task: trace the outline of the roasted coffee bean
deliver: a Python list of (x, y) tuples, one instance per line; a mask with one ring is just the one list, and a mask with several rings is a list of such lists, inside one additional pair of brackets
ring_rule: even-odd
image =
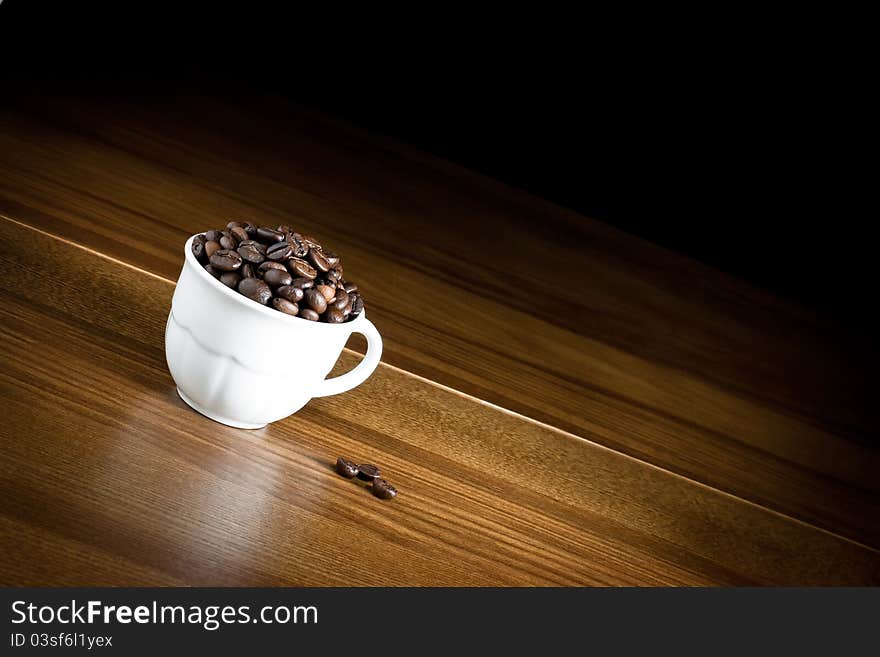
[(211, 255), (210, 260), (211, 265), (222, 271), (233, 271), (238, 269), (242, 263), (242, 258), (235, 250), (224, 249), (215, 252)]
[(317, 289), (311, 288), (304, 291), (304, 301), (308, 306), (319, 314), (324, 313), (328, 305), (325, 298)]
[(236, 289), (241, 279), (241, 277), (238, 272), (225, 272), (220, 276), (219, 280), (225, 285), (233, 289)]
[(391, 499), (397, 495), (397, 491), (395, 487), (385, 480), (380, 478), (378, 478), (373, 481), (371, 489), (374, 496), (384, 499)]
[(310, 249), (316, 249), (322, 252), (323, 248), (322, 245), (314, 239), (306, 235), (302, 235), (303, 240)]
[(292, 285), (284, 285), (275, 289), (275, 296), (286, 299), (292, 303), (296, 303), (302, 300), (304, 293), (303, 289)]
[(263, 244), (255, 239), (249, 238), (239, 243), (239, 247), (246, 247), (251, 246), (257, 249), (261, 254), (265, 255), (267, 247)]
[(292, 282), (292, 278), (287, 271), (271, 268), (273, 269), (267, 269), (263, 276), (263, 280), (272, 287), (289, 286)]
[(229, 229), (230, 232), (237, 242), (245, 241), (249, 239), (249, 235), (243, 227), (239, 226), (235, 226)]
[(221, 247), (218, 241), (208, 240), (205, 244), (205, 254), (208, 259), (217, 251), (221, 249)]
[(287, 265), (293, 275), (298, 277), (302, 277), (310, 279), (314, 279), (317, 275), (317, 271), (307, 262), (299, 258), (293, 257), (288, 260)]
[(264, 276), (266, 271), (273, 269), (282, 271), (287, 272), (286, 267), (281, 263), (269, 261), (265, 261), (259, 266), (258, 271), (259, 274)]
[(296, 303), (293, 303), (283, 298), (272, 298), (272, 306), (277, 310), (286, 314), (294, 316), (298, 315), (299, 309)]
[(335, 296), (330, 305), (338, 310), (342, 311), (350, 305), (350, 296), (342, 289), (338, 289)]
[(338, 457), (336, 464), (336, 471), (344, 477), (350, 479), (355, 477), (358, 472), (358, 466), (353, 462), (343, 457)]
[(266, 257), (270, 260), (280, 262), (286, 261), (292, 254), (292, 250), (289, 244), (285, 241), (281, 241), (269, 246), (266, 251)]
[(351, 302), (351, 316), (356, 316), (362, 312), (364, 307), (363, 299), (359, 295)]
[(261, 241), (269, 244), (282, 241), (285, 238), (283, 233), (274, 229), (260, 226), (256, 229), (256, 237)]
[(287, 236), (287, 240), (293, 250), (293, 255), (300, 258), (305, 257), (308, 253), (309, 248), (299, 233), (293, 232)]
[(193, 239), (191, 247), (193, 254), (200, 263), (204, 265), (208, 262), (208, 257), (205, 252), (205, 246), (207, 241), (204, 235), (196, 235)]
[(316, 249), (310, 249), (308, 256), (309, 261), (313, 264), (315, 268), (321, 272), (327, 272), (330, 268), (329, 263), (320, 251)]
[(369, 464), (358, 465), (358, 473), (357, 475), (359, 479), (370, 482), (378, 479), (380, 475), (380, 470), (376, 465)]
[(321, 293), (327, 303), (334, 299), (336, 295), (336, 288), (333, 286), (322, 284), (316, 284), (315, 288)]
[(250, 240), (244, 240), (239, 245), (237, 251), (242, 258), (248, 262), (255, 264), (261, 264), (265, 259), (265, 247), (256, 241)]
[(191, 246), (194, 257), (202, 264), (207, 272), (229, 287), (258, 302), (311, 321), (338, 323), (353, 320), (363, 311), (364, 303), (358, 292), (358, 286), (345, 280), (340, 255), (325, 249), (312, 237), (297, 232), (288, 225), (282, 224), (275, 228), (256, 225), (250, 222), (233, 220), (228, 222), (224, 229), (207, 231), (194, 237)]
[(256, 278), (245, 278), (239, 283), (238, 290), (241, 294), (259, 303), (264, 305), (268, 303), (272, 297), (271, 291), (268, 285), (264, 282)]

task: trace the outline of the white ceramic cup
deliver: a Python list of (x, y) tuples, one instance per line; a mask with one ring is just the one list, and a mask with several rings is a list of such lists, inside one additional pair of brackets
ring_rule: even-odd
[[(222, 284), (205, 270), (192, 253), (192, 235), (185, 244), (185, 262), (174, 293), (165, 336), (166, 360), (180, 396), (189, 406), (215, 421), (238, 428), (255, 429), (295, 413), (311, 399), (345, 392), (365, 381), (377, 367), (382, 353), (382, 339), (363, 311), (356, 319), (340, 324), (319, 323), (288, 315), (254, 302)], [(363, 333), (369, 343), (365, 357), (354, 369), (338, 377), (326, 379), (353, 332)]]

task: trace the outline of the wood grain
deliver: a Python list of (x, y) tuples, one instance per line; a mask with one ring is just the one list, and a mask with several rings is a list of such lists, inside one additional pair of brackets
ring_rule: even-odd
[(876, 349), (868, 338), (659, 248), (402, 147), (281, 103), (254, 105), (194, 97), (174, 104), (20, 99), (17, 108), (0, 112), (0, 212), (173, 280), (179, 271), (183, 237), (232, 216), (296, 225), (334, 245), (365, 292), (371, 316), (385, 336), (386, 362), (702, 483), (874, 547), (880, 547), (880, 462), (876, 406), (867, 394), (866, 375), (876, 364)]
[[(255, 432), (230, 429), (195, 414), (178, 399), (164, 361), (163, 336), (173, 283), (7, 220), (0, 220), (0, 332), (3, 348), (0, 388), (5, 418), (1, 427), (0, 496), (2, 500), (0, 581), (7, 584), (127, 584), (154, 583), (284, 585), (770, 584), (868, 584), (880, 582), (880, 552), (667, 472), (568, 433), (510, 413), (383, 364), (369, 381), (346, 395), (315, 400), (295, 416)], [(377, 501), (360, 485), (337, 477), (331, 466), (339, 454), (380, 463), (402, 492), (391, 504)], [(346, 354), (339, 367), (351, 367), (354, 356)]]

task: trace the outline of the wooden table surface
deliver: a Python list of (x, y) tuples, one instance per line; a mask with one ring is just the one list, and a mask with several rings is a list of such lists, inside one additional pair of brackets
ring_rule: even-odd
[[(0, 111), (0, 252), (3, 422), (0, 426), (0, 583), (86, 585), (594, 585), (880, 584), (880, 462), (877, 403), (868, 396), (868, 374), (878, 363), (872, 338), (765, 293), (692, 261), (469, 172), (285, 103), (192, 96), (161, 100), (12, 98)], [(190, 411), (178, 398), (164, 359), (164, 328), (186, 237), (234, 218), (299, 227), (343, 254), (347, 274), (359, 283), (371, 318), (385, 339), (383, 362), (367, 383), (344, 395), (314, 400), (294, 416), (254, 432), (227, 428)], [(385, 503), (332, 471), (338, 455), (378, 463), (401, 492)], [(351, 368), (364, 345), (354, 340), (335, 370)]]

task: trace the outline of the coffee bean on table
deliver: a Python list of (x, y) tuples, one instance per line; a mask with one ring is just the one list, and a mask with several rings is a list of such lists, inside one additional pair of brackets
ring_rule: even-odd
[(215, 252), (210, 257), (210, 264), (221, 271), (233, 271), (239, 268), (243, 262), (242, 258), (235, 250), (224, 249)]
[(287, 272), (287, 268), (281, 263), (269, 261), (266, 261), (259, 265), (258, 272), (259, 274), (264, 275), (270, 269), (274, 269), (282, 271)]
[(317, 277), (317, 271), (307, 262), (299, 258), (293, 257), (288, 260), (287, 264), (293, 276), (313, 279)]
[(275, 291), (275, 295), (294, 303), (301, 301), (304, 295), (304, 289), (290, 285), (284, 285), (279, 287)]
[(358, 466), (354, 462), (344, 458), (345, 457), (338, 457), (336, 464), (336, 471), (344, 477), (350, 479), (355, 477), (358, 473)]
[(292, 278), (287, 271), (271, 268), (273, 269), (267, 269), (262, 279), (272, 287), (285, 286), (289, 286), (292, 282)]
[(225, 285), (233, 289), (236, 289), (241, 277), (238, 272), (225, 272), (219, 276), (219, 280)]
[(304, 291), (304, 302), (313, 310), (319, 314), (323, 313), (327, 307), (327, 303), (325, 298), (317, 289), (311, 288)]
[(380, 478), (378, 478), (373, 481), (371, 489), (374, 495), (382, 499), (391, 499), (397, 495), (397, 491), (395, 487), (385, 480)]
[(245, 296), (265, 306), (273, 296), (268, 285), (264, 282), (256, 278), (246, 278), (241, 280), (238, 287), (238, 291)]
[(341, 323), (345, 322), (346, 318), (345, 314), (341, 311), (335, 308), (329, 308), (322, 316), (326, 323)]
[(283, 298), (276, 297), (272, 299), (272, 306), (277, 310), (286, 314), (294, 316), (298, 314), (299, 309), (296, 303), (293, 303)]
[(268, 243), (273, 243), (282, 241), (284, 238), (284, 233), (270, 228), (261, 226), (256, 229), (256, 237), (261, 241)]
[(369, 464), (358, 465), (358, 478), (364, 481), (370, 482), (380, 477), (380, 470), (376, 465)]
[(208, 240), (205, 244), (205, 254), (208, 259), (217, 251), (221, 249), (221, 247), (218, 241)]
[(299, 312), (299, 317), (312, 321), (317, 322), (320, 318), (319, 314), (310, 308), (302, 308)]
[(285, 240), (281, 242), (278, 242), (268, 247), (266, 251), (266, 257), (270, 260), (280, 262), (286, 261), (292, 254), (292, 250), (290, 246)]
[(330, 265), (322, 253), (316, 249), (311, 249), (308, 254), (308, 258), (314, 267), (321, 272), (326, 272), (330, 269)]

